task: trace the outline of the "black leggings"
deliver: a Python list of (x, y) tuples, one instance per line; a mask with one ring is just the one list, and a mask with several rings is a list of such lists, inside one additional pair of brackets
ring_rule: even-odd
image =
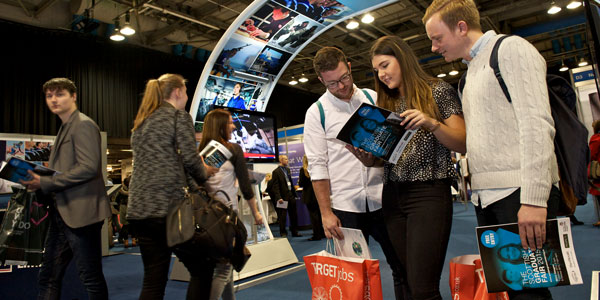
[(451, 180), (433, 180), (435, 181), (402, 183), (390, 182), (384, 184), (382, 201), (384, 218), (394, 249), (406, 273), (408, 286), (412, 299), (442, 299), (439, 291), (440, 279), (443, 267), (451, 229), (453, 209), (450, 186)]

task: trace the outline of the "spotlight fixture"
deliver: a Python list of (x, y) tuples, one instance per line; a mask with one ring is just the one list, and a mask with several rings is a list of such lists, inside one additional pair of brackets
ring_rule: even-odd
[(308, 81), (308, 78), (303, 74), (302, 73), (302, 77), (301, 77), (297, 80), (301, 83), (304, 83)]
[(564, 62), (564, 60), (562, 60), (562, 63), (560, 68), (559, 69), (560, 72), (564, 72), (569, 70), (569, 68)]
[(125, 38), (120, 32), (119, 20), (115, 20), (115, 28), (113, 33), (110, 37), (111, 40), (116, 41), (123, 41)]
[(454, 76), (460, 73), (459, 72), (458, 69), (457, 71), (453, 63), (452, 64), (452, 70), (448, 73), (450, 76)]
[(353, 20), (349, 22), (346, 26), (346, 28), (351, 30), (355, 29), (359, 27), (359, 23)]
[(294, 85), (298, 84), (298, 81), (292, 76), (291, 82), (290, 80), (289, 83), (290, 85)]
[(574, 9), (580, 7), (582, 5), (581, 1), (572, 1), (566, 6), (568, 10), (569, 9)]
[(551, 4), (551, 5), (547, 12), (549, 14), (555, 14), (561, 11), (562, 10), (559, 6), (558, 7), (554, 1)]
[(588, 64), (587, 60), (583, 57), (581, 57), (578, 64), (579, 67), (587, 66)]
[(135, 30), (130, 24), (130, 17), (129, 13), (126, 13), (125, 18), (125, 25), (124, 27), (120, 29), (120, 33), (124, 35), (129, 36), (135, 34), (136, 31)]
[(366, 14), (362, 17), (361, 22), (362, 22), (366, 24), (372, 23), (374, 21), (374, 17), (370, 14)]
[(447, 74), (443, 71), (441, 67), (440, 66), (440, 70), (438, 74), (437, 75), (438, 78), (442, 78), (447, 76)]

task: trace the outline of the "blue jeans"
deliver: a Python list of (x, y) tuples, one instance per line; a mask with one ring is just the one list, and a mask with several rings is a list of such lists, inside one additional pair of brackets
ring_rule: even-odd
[(233, 274), (233, 266), (229, 263), (216, 263), (213, 277), (210, 298), (210, 300), (217, 300), (221, 299), (226, 300), (235, 300)]
[(108, 290), (102, 270), (101, 235), (102, 222), (96, 223), (79, 228), (71, 228), (66, 225), (57, 210), (51, 206), (50, 211), (50, 223), (45, 244), (45, 251), (38, 281), (39, 287), (38, 300), (60, 299), (61, 294), (62, 280), (66, 269), (72, 259), (75, 261), (79, 276), (87, 291), (90, 300), (103, 299), (108, 299)]
[(337, 216), (341, 223), (342, 227), (358, 229), (362, 231), (366, 241), (369, 242), (369, 236), (372, 236), (380, 245), (388, 263), (391, 267), (394, 284), (394, 288), (396, 299), (404, 299), (402, 295), (404, 294), (402, 288), (406, 285), (404, 277), (401, 275), (406, 272), (403, 271), (399, 260), (395, 254), (383, 217), (382, 209), (373, 212), (359, 213), (348, 212), (332, 209), (333, 213)]
[[(520, 188), (510, 195), (482, 209), (480, 204), (475, 206), (478, 225), (481, 226), (494, 225), (506, 223), (515, 223), (519, 221), (517, 215), (521, 206), (520, 199)], [(527, 289), (520, 291), (508, 291), (509, 299), (514, 300), (544, 300), (553, 299), (550, 291), (546, 288), (536, 288), (532, 289)], [(553, 186), (551, 190), (547, 204), (547, 219), (551, 219), (556, 218), (560, 199), (560, 190)]]
[(391, 181), (384, 184), (383, 193), (383, 207), (385, 222), (395, 250), (404, 270), (407, 284), (402, 290), (409, 292), (404, 294), (404, 299), (442, 299), (439, 289), (441, 275), (443, 268), (451, 229), (453, 208), (450, 185), (451, 180), (431, 180), (433, 181), (400, 183)]

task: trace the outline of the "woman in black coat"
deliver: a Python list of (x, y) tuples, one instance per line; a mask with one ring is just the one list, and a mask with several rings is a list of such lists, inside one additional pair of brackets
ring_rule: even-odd
[(308, 162), (307, 157), (308, 156), (304, 155), (303, 160), (303, 165), (299, 172), (299, 178), (298, 182), (299, 186), (303, 188), (302, 195), (302, 200), (309, 210), (311, 222), (313, 230), (313, 236), (307, 240), (316, 241), (326, 237), (325, 236), (321, 216), (319, 207), (317, 199), (313, 189), (309, 173), (308, 172)]

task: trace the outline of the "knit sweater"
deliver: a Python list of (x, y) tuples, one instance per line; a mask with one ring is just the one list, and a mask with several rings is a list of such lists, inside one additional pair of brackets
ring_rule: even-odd
[(467, 136), (467, 148), (472, 189), (479, 190), (520, 187), (521, 203), (545, 207), (547, 202), (552, 184), (559, 180), (558, 171), (553, 142), (555, 133), (554, 124), (551, 114), (546, 83), (546, 62), (533, 45), (519, 37), (513, 36), (504, 40), (499, 49), (499, 64), (501, 73), (511, 95), (512, 104), (506, 99), (489, 64), (492, 49), (499, 36), (497, 35), (490, 39), (470, 62), (466, 82), (463, 93), (463, 110), (465, 119)]
[[(205, 168), (197, 151), (192, 118), (187, 112), (177, 109), (168, 103), (164, 102), (161, 106), (150, 115), (132, 134), (131, 141), (133, 152), (133, 171), (129, 189), (129, 195), (127, 219), (141, 219), (166, 217), (169, 204), (173, 199), (181, 199), (184, 195), (183, 186), (188, 185), (194, 186), (194, 180), (202, 184), (207, 178)], [(178, 155), (176, 151), (176, 133), (185, 172), (188, 176), (186, 183), (182, 177)], [(175, 132), (175, 114), (177, 114), (177, 132)]]

